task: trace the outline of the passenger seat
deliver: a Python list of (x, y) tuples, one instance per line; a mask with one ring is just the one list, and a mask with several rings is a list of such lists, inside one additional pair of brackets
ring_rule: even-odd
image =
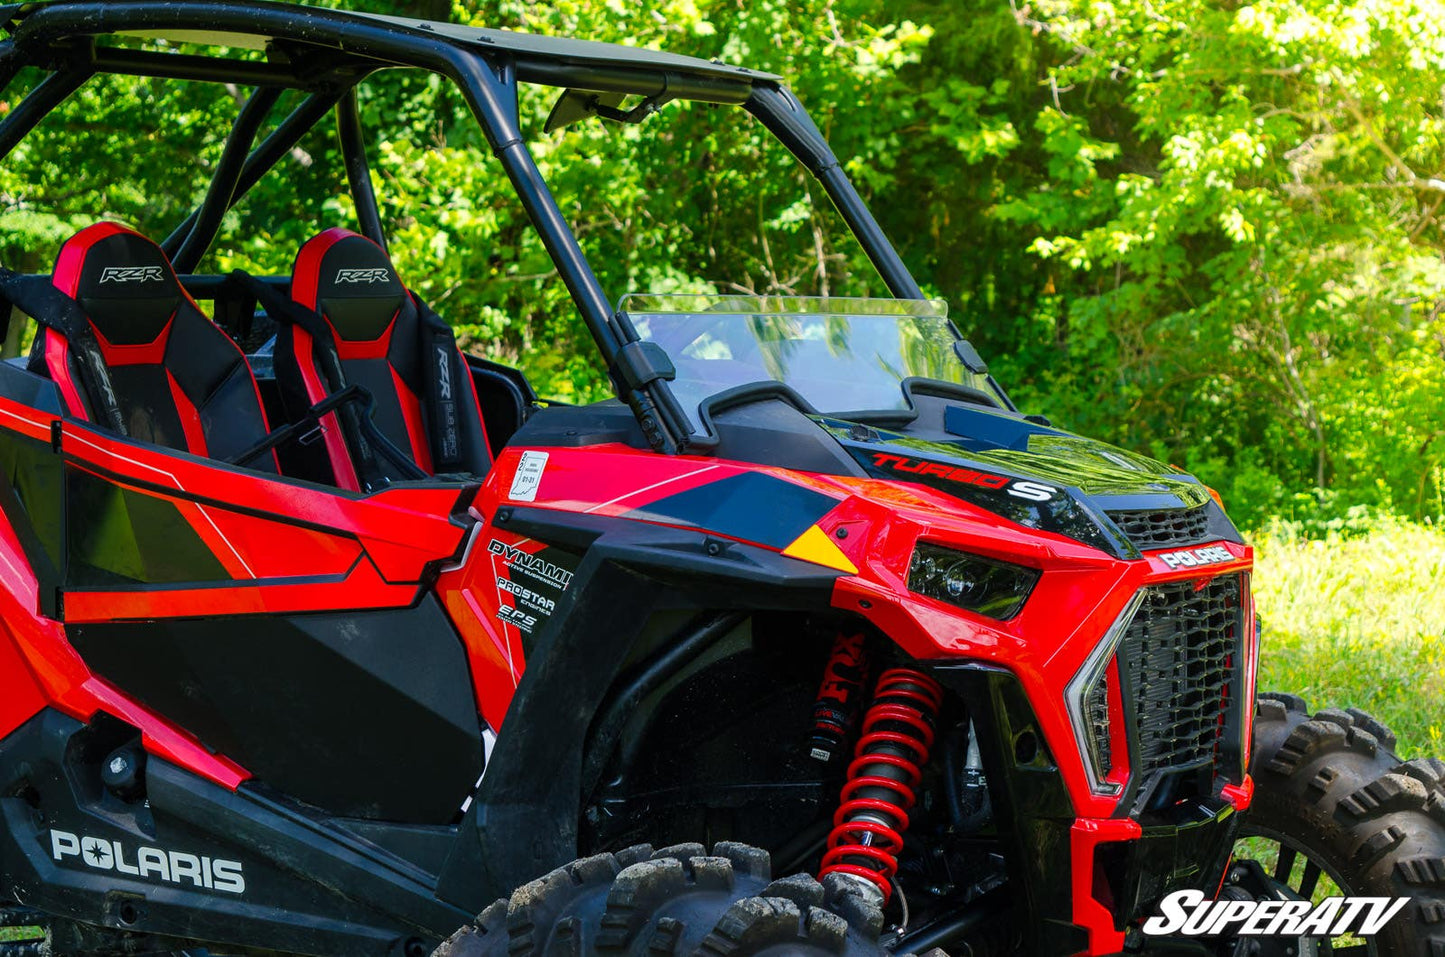
[[(74, 343), (53, 325), (41, 324), (30, 353), (29, 370), (55, 380), (70, 416), (116, 430), (136, 439), (222, 461), (248, 450), (270, 431), (256, 383), (242, 350), (202, 312), (181, 284), (160, 246), (137, 232), (115, 223), (100, 222), (81, 231), (63, 245), (52, 276), (52, 285), (72, 301), (49, 294), (61, 311), (81, 310), (73, 325), (58, 323), (86, 341)], [(274, 454), (266, 452), (248, 467), (270, 472), (279, 472)], [(88, 368), (82, 368), (80, 350), (89, 356)]]
[[(472, 378), (452, 332), (403, 285), (385, 251), (370, 239), (341, 228), (332, 228), (311, 239), (300, 250), (292, 273), (291, 298), (326, 321), (345, 382), (331, 387), (317, 360), (318, 347), (309, 332), (293, 323), (282, 323), (275, 347), (275, 370), (283, 402), (292, 421), (338, 388), (358, 384), (374, 397), (373, 421), (382, 433), (427, 473), (487, 473), (492, 460)], [(359, 491), (360, 436), (349, 434), (343, 418), (331, 413), (323, 419), (324, 456), (335, 485)], [(385, 473), (397, 470), (381, 456), (374, 456), (375, 467)], [(395, 480), (406, 476), (390, 473), (384, 477)]]

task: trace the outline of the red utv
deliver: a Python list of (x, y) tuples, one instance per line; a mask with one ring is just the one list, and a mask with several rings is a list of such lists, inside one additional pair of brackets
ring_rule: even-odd
[[(1297, 697), (1258, 696), (1250, 550), (1209, 491), (1189, 475), (1020, 414), (938, 302), (926, 300), (796, 98), (771, 74), (645, 50), (243, 0), (58, 0), (0, 7), (0, 86), (24, 92), (0, 124), (0, 158), (96, 73), (232, 84), (248, 91), (203, 202), (162, 243), (104, 221), (65, 241), (49, 274), (0, 273), (0, 295), (38, 326), (30, 356), (0, 363), (0, 918), (0, 957), (48, 954), (487, 954), (1079, 953), (1310, 954), (1328, 950), (1433, 957), (1445, 949), (1445, 798), (1436, 761), (1398, 762), (1389, 730), (1357, 710), (1307, 713)], [(553, 120), (642, 121), (673, 99), (743, 108), (815, 175), (887, 284), (889, 299), (609, 296), (596, 281), (530, 153), (518, 119), (519, 83), (565, 89)], [(450, 328), (407, 288), (390, 260), (357, 116), (356, 87), (378, 70), (436, 72), (464, 96), (594, 337), (619, 399), (576, 407), (539, 403), (522, 374), (459, 352)], [(335, 112), (359, 222), (319, 223), (288, 276), (197, 275), (223, 217), (313, 126)], [(1329, 892), (1409, 899), (1383, 930), (1336, 923), (1311, 935), (1253, 937), (1197, 908), (1180, 934), (1144, 933), (1163, 902), (1304, 904)], [(248, 356), (235, 317), (274, 323), (275, 337)], [(282, 89), (302, 91), (300, 105), (255, 142)]]

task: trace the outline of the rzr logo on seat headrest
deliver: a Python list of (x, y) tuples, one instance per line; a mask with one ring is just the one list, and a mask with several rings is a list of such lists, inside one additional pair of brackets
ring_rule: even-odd
[(344, 269), (338, 270), (335, 279), (335, 283), (364, 284), (385, 283), (391, 281), (391, 273), (387, 268), (381, 267), (368, 268)]
[(102, 271), (99, 284), (162, 281), (165, 277), (163, 268), (159, 266), (131, 266), (129, 267), (105, 267)]

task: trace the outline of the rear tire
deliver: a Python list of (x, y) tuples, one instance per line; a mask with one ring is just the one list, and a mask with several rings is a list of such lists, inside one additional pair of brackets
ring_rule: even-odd
[(1303, 698), (1285, 694), (1261, 694), (1258, 698), (1250, 772), (1256, 785), (1253, 803), (1242, 819), (1240, 832), (1277, 840), (1319, 867), (1347, 895), (1409, 897), (1412, 901), (1367, 943), (1369, 952), (1380, 957), (1445, 957), (1445, 763), (1437, 759), (1400, 760), (1394, 753), (1395, 735), (1379, 721), (1359, 709), (1308, 711)]
[(686, 844), (655, 851), (648, 844), (578, 860), (516, 890), (509, 899), (498, 900), (439, 947), (433, 957), (581, 957), (585, 955), (703, 955), (707, 957), (789, 954), (840, 957), (878, 957), (886, 953), (877, 943), (884, 916), (845, 879), (833, 877), (824, 885), (803, 874), (772, 882), (768, 852), (732, 842), (719, 842), (709, 857), (700, 844)]

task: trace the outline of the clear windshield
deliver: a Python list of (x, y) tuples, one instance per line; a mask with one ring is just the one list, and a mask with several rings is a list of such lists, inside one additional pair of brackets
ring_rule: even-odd
[(629, 295), (620, 303), (643, 339), (655, 342), (666, 351), (678, 372), (671, 388), (698, 431), (697, 405), (713, 395), (743, 384), (771, 380), (787, 384), (821, 413), (904, 411), (909, 406), (900, 384), (909, 377), (925, 377), (991, 392), (983, 377), (969, 372), (953, 348), (960, 337), (947, 317), (947, 305), (940, 301), (787, 297)]

